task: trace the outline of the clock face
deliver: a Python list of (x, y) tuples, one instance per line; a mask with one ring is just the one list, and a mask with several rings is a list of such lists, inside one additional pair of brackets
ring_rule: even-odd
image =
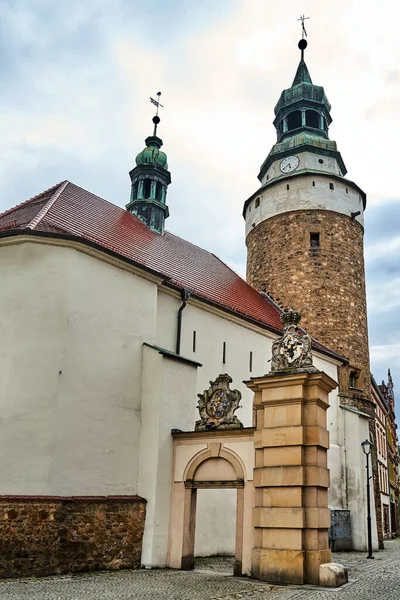
[(298, 167), (299, 163), (299, 158), (296, 156), (290, 156), (283, 159), (280, 164), (280, 170), (284, 173), (289, 173), (293, 171)]

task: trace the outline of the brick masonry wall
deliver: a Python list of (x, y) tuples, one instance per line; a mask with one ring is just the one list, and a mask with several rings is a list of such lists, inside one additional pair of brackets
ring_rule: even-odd
[[(321, 343), (347, 358), (351, 362), (339, 369), (339, 386), (342, 403), (355, 407), (374, 418), (375, 406), (371, 400), (370, 375), (363, 241), (363, 228), (358, 222), (345, 215), (325, 210), (306, 210), (283, 213), (262, 222), (249, 232), (246, 240), (247, 250), (247, 281), (258, 290), (268, 293), (281, 307), (293, 307), (302, 313), (301, 326)], [(379, 541), (382, 542), (380, 497), (378, 480), (376, 446), (371, 454), (374, 469), (375, 497)], [(356, 389), (349, 388), (349, 376), (352, 368), (361, 370)], [(320, 233), (320, 248), (310, 248), (310, 233)], [(372, 439), (375, 443), (375, 427), (372, 421), (370, 426)]]
[(0, 496), (0, 578), (35, 576), (104, 569), (136, 568), (140, 566), (141, 550), (144, 527), (146, 502), (138, 496), (104, 497), (34, 497)]

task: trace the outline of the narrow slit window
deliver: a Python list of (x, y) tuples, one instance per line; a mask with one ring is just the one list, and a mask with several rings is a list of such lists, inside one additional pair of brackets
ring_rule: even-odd
[(196, 331), (193, 331), (193, 353), (197, 352), (196, 351)]
[(359, 374), (358, 372), (354, 370), (355, 371), (351, 371), (349, 377), (349, 387), (352, 388), (358, 388), (358, 378)]
[(257, 198), (255, 201), (255, 208), (259, 207), (260, 203), (260, 198)]
[(315, 187), (315, 181), (313, 181), (312, 184), (313, 187)]
[(287, 190), (291, 189), (290, 188), (289, 184), (287, 184), (286, 187)]
[(249, 371), (252, 372), (253, 360), (253, 355), (252, 351), (250, 351), (249, 360)]
[(311, 232), (310, 235), (310, 247), (313, 248), (320, 247), (320, 233), (316, 232)]
[(334, 185), (335, 184), (331, 183), (330, 182), (329, 187), (331, 190), (334, 190)]
[(223, 342), (223, 346), (222, 361), (224, 365), (226, 362), (226, 342)]
[(150, 179), (146, 179), (144, 180), (143, 189), (143, 197), (146, 199), (150, 198), (151, 188), (151, 181)]
[(346, 188), (346, 194), (348, 194), (348, 188)]

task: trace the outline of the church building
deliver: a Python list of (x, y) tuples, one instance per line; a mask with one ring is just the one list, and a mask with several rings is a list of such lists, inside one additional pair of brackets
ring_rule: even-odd
[[(281, 310), (292, 307), (302, 314), (301, 327), (311, 335), (314, 365), (339, 384), (329, 395), (328, 424), (329, 436), (328, 465), (330, 472), (329, 504), (333, 518), (345, 524), (346, 535), (331, 534), (337, 548), (367, 549), (365, 472), (361, 441), (375, 438), (375, 405), (371, 395), (363, 248), (363, 217), (367, 197), (357, 184), (346, 178), (346, 167), (335, 142), (329, 139), (330, 105), (323, 88), (313, 83), (304, 59), (306, 41), (300, 41), (301, 58), (292, 85), (282, 92), (274, 111), (277, 140), (260, 168), (258, 188), (244, 203), (247, 274), (246, 282), (213, 254), (165, 230), (171, 175), (159, 133), (160, 117), (153, 117), (154, 128), (130, 173), (131, 189), (125, 210), (65, 180), (0, 215), (0, 335), (0, 451), (2, 458), (0, 473), (0, 577), (35, 575), (104, 568), (174, 566), (172, 484), (183, 481), (187, 463), (207, 448), (207, 442), (197, 441), (177, 455), (177, 446), (198, 420), (197, 396), (226, 373), (242, 396), (237, 416), (243, 426), (242, 441), (225, 440), (224, 449), (243, 469), (249, 482), (253, 480), (254, 442), (253, 394), (244, 381), (268, 372), (274, 340), (282, 333)], [(234, 554), (239, 498), (234, 489), (204, 489), (198, 493), (195, 546), (195, 555)], [(373, 480), (372, 515), (374, 548), (378, 548), (379, 525), (374, 504), (381, 506), (380, 491)], [(250, 551), (253, 543), (250, 529), (246, 538)], [(249, 564), (245, 547), (242, 565)]]

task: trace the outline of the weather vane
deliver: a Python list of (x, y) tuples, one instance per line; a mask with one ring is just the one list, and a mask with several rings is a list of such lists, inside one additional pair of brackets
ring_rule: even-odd
[(161, 92), (157, 92), (157, 94), (158, 100), (153, 99), (155, 98), (150, 97), (150, 99), (151, 103), (155, 105), (157, 108), (156, 112), (156, 116), (158, 116), (159, 107), (163, 107), (159, 101), (161, 94)]
[(304, 15), (300, 15), (300, 19), (299, 17), (298, 21), (301, 21), (302, 33), (302, 39), (303, 39), (308, 36), (305, 28), (304, 21), (310, 18), (311, 17), (307, 17), (303, 14)]
[(156, 115), (154, 116), (152, 120), (154, 124), (154, 130), (153, 135), (156, 136), (157, 132), (157, 125), (159, 124), (160, 120), (159, 116), (158, 115), (159, 107), (163, 107), (159, 101), (160, 100), (161, 92), (157, 92), (157, 100), (151, 97), (150, 98), (151, 103), (155, 105), (157, 107), (156, 111)]

